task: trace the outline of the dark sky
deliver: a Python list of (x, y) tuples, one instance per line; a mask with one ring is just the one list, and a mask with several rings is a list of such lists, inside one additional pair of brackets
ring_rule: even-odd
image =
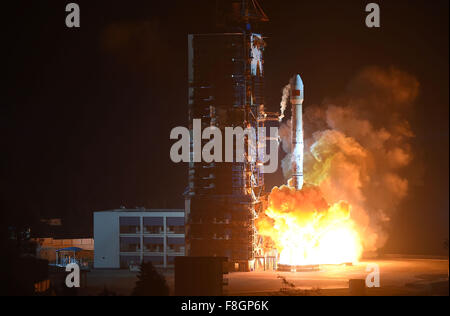
[[(81, 29), (65, 28), (65, 5), (70, 1), (11, 1), (2, 8), (3, 31), (2, 46), (5, 66), (6, 92), (2, 96), (1, 114), (2, 136), (1, 202), (3, 222), (32, 221), (40, 217), (63, 217), (70, 230), (82, 232), (91, 231), (92, 211), (116, 208), (122, 205), (129, 207), (183, 207), (182, 193), (187, 183), (187, 166), (173, 164), (169, 158), (170, 145), (169, 132), (174, 127), (187, 125), (187, 34), (191, 32), (208, 32), (214, 18), (214, 0), (149, 1), (76, 1), (81, 7)], [(308, 83), (307, 103), (320, 104), (324, 98), (340, 95), (353, 75), (366, 66), (397, 67), (417, 77), (422, 87), (412, 126), (417, 135), (416, 141), (426, 168), (423, 186), (414, 188), (393, 222), (393, 232), (386, 248), (392, 251), (439, 252), (443, 238), (448, 238), (449, 208), (448, 182), (449, 168), (449, 125), (448, 0), (380, 0), (382, 28), (369, 30), (364, 23), (366, 1), (351, 0), (343, 1), (260, 0), (271, 21), (264, 27), (268, 45), (265, 58), (266, 92), (266, 107), (276, 112), (280, 99), (280, 91), (292, 73), (301, 72)], [(282, 183), (282, 177), (280, 173), (268, 177), (268, 187)]]

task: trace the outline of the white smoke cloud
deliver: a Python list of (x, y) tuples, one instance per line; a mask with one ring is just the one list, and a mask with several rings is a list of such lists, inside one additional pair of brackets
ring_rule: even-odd
[(290, 84), (287, 84), (282, 90), (282, 99), (280, 103), (280, 112), (279, 121), (281, 122), (285, 116), (285, 111), (287, 107), (289, 101), (290, 91)]
[[(394, 68), (386, 69), (375, 67), (369, 67), (360, 72), (350, 83), (346, 94), (335, 99), (326, 101), (320, 106), (306, 106), (304, 114), (305, 142), (305, 161), (304, 170), (306, 183), (318, 185), (329, 203), (336, 203), (342, 200), (348, 201), (352, 206), (352, 216), (358, 224), (365, 243), (365, 250), (375, 250), (383, 246), (387, 239), (387, 225), (401, 202), (408, 195), (410, 168), (414, 158), (411, 143), (414, 134), (407, 119), (419, 92), (419, 83), (413, 76)], [(291, 136), (290, 121), (281, 125), (280, 134), (283, 149), (287, 154), (282, 163), (283, 174), (287, 180), (291, 175)], [(282, 105), (285, 96), (283, 91)]]

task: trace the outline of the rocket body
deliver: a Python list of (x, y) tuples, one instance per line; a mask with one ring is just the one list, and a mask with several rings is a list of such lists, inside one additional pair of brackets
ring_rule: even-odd
[(301, 190), (304, 182), (303, 175), (304, 146), (303, 126), (303, 122), (302, 118), (303, 110), (302, 108), (304, 99), (304, 86), (300, 75), (296, 75), (293, 81), (291, 81), (291, 88), (290, 99), (292, 107), (292, 155), (292, 169), (293, 173), (292, 182), (292, 186), (296, 188), (294, 189)]

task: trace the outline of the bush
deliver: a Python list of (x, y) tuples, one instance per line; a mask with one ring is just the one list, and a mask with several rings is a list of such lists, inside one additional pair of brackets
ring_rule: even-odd
[(140, 267), (140, 271), (137, 282), (132, 294), (134, 296), (169, 296), (169, 288), (165, 279), (162, 275), (158, 273), (151, 262), (146, 263), (142, 263)]

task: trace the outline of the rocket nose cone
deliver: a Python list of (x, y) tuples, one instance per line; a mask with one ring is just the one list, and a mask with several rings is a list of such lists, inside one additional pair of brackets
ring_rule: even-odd
[(304, 87), (303, 82), (299, 74), (297, 74), (291, 81), (291, 94), (292, 98), (298, 101), (303, 102), (304, 96)]
[(298, 73), (295, 77), (294, 84), (295, 90), (298, 90), (303, 91), (304, 89), (304, 87), (303, 82), (300, 75)]

